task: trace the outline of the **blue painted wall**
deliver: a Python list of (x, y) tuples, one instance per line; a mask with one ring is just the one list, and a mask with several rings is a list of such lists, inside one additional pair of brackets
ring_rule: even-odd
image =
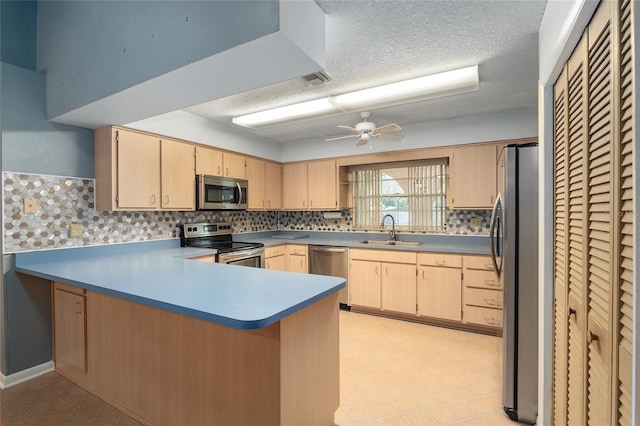
[(36, 16), (37, 5), (36, 1), (26, 0), (11, 1), (3, 0), (0, 3), (1, 14), (0, 17), (0, 61), (13, 64), (31, 70), (36, 70)]
[[(202, 59), (279, 30), (279, 2), (275, 0), (241, 1), (210, 1), (42, 1), (38, 3), (37, 69), (47, 72), (47, 116), (53, 117)], [(210, 84), (225, 84), (213, 80)]]

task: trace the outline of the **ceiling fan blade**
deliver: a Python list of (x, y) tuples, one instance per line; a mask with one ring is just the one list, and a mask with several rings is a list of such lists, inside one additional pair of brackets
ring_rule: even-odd
[(385, 133), (402, 130), (400, 126), (394, 123), (391, 123), (374, 129), (374, 133), (380, 134)]
[(349, 126), (345, 126), (339, 125), (338, 128), (343, 129), (349, 131), (353, 133), (360, 134), (360, 131), (354, 128)]
[(358, 141), (356, 145), (356, 146), (360, 146), (365, 145), (368, 143), (369, 139), (364, 137), (361, 137)]
[(349, 135), (337, 137), (326, 139), (324, 140), (326, 141), (330, 141), (342, 139), (349, 138), (359, 137), (361, 135), (357, 134), (359, 135)]
[(404, 139), (404, 135), (394, 134), (374, 134), (375, 137), (379, 139), (389, 140), (396, 141), (400, 141)]

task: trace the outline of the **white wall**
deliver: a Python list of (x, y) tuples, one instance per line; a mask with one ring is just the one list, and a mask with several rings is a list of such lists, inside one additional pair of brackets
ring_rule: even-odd
[(261, 137), (233, 126), (215, 122), (183, 111), (177, 111), (148, 119), (126, 124), (127, 127), (173, 137), (259, 157), (277, 161), (281, 161), (281, 147), (279, 143)]
[(501, 140), (531, 137), (537, 136), (537, 109), (517, 109), (490, 114), (485, 114), (411, 125), (402, 125), (402, 133), (406, 138), (400, 142), (374, 140), (372, 144), (373, 150), (366, 147), (356, 147), (353, 139), (326, 142), (323, 138), (318, 138), (282, 144), (282, 161), (285, 162), (371, 153), (403, 150), (450, 145)]

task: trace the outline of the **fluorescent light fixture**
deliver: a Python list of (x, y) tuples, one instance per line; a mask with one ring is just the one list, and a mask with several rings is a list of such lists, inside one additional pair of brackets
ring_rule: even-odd
[(382, 107), (463, 93), (478, 90), (479, 84), (478, 65), (429, 75), (352, 92), (330, 97), (332, 103), (345, 112), (357, 111), (366, 108)]
[(297, 120), (313, 116), (339, 112), (339, 110), (330, 102), (328, 97), (276, 108), (232, 118), (233, 123), (244, 127), (255, 128), (263, 127), (274, 124)]
[(364, 110), (459, 94), (479, 90), (478, 64), (469, 67), (438, 73), (343, 94), (262, 111), (233, 118), (232, 123), (248, 128), (255, 129), (278, 124), (283, 124), (319, 116), (325, 116), (341, 112), (351, 112)]

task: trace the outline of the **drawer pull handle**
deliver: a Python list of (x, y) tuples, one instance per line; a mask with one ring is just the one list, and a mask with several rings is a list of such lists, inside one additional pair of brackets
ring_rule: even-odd
[(425, 271), (423, 269), (422, 274), (422, 279), (425, 280), (426, 279), (425, 275)]
[(386, 266), (385, 271), (386, 276), (389, 276), (388, 267), (387, 268)]
[(484, 298), (486, 304), (492, 306), (497, 306), (496, 299), (492, 298)]
[(376, 266), (375, 269), (375, 274), (378, 275), (378, 266)]
[(496, 325), (496, 321), (494, 317), (486, 316), (484, 317), (487, 324)]
[(493, 270), (493, 265), (490, 263), (484, 263), (484, 267), (487, 269)]
[(497, 285), (495, 281), (496, 280), (484, 280), (485, 284), (489, 286), (496, 287)]
[(75, 313), (78, 314), (82, 314), (82, 306), (81, 302), (76, 302), (75, 305)]
[(444, 260), (436, 260), (436, 264), (439, 265), (445, 265), (446, 263), (446, 261)]

